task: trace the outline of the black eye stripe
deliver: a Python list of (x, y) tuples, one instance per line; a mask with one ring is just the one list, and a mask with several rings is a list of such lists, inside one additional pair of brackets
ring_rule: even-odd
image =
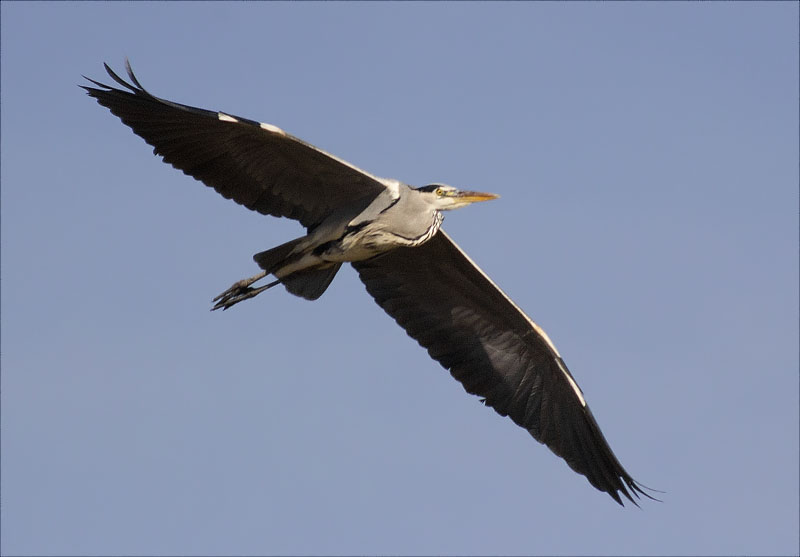
[(430, 184), (416, 188), (417, 191), (424, 192), (434, 192), (438, 189), (442, 187), (444, 185), (437, 183), (433, 183), (435, 184)]

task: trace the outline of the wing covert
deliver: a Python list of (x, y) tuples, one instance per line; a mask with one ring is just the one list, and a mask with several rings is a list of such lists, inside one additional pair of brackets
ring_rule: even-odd
[(619, 463), (600, 430), (576, 383), (547, 335), (531, 320), (440, 230), (429, 242), (417, 247), (396, 249), (369, 260), (353, 263), (367, 289), (381, 307), (388, 313), (472, 394), (483, 397), (485, 403), (530, 432), (532, 436), (566, 461), (573, 470), (585, 476), (594, 487), (607, 493), (621, 505), (620, 492), (635, 504), (632, 495), (646, 494)]
[(124, 90), (89, 79), (97, 87), (81, 86), (100, 104), (108, 109), (154, 148), (154, 153), (162, 156), (165, 162), (213, 188), (223, 196), (262, 214), (292, 218), (311, 229), (326, 216), (343, 207), (365, 204), (386, 189), (380, 179), (271, 125), (219, 112), (215, 112), (171, 102), (153, 96), (140, 85), (126, 60), (126, 67), (131, 83), (126, 82), (105, 65), (107, 72)]

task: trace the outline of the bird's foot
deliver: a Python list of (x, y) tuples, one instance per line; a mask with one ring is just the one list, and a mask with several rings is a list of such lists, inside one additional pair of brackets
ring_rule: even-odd
[(266, 276), (267, 272), (262, 272), (252, 277), (238, 281), (225, 291), (214, 298), (212, 301), (217, 303), (213, 306), (212, 310), (222, 309), (225, 310), (242, 301), (254, 297), (263, 291), (274, 286), (280, 282), (279, 280), (258, 288), (252, 288), (250, 285)]

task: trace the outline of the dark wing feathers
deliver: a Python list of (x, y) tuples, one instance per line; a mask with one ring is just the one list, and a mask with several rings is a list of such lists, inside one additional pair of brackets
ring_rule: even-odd
[(494, 285), (441, 230), (428, 243), (412, 248), (400, 248), (366, 261), (353, 263), (367, 289), (381, 307), (389, 314), (463, 385), (467, 392), (483, 397), (485, 404), (529, 431), (531, 435), (565, 460), (573, 470), (585, 476), (594, 487), (607, 493), (621, 504), (620, 493), (636, 504), (632, 496), (647, 495), (618, 462), (583, 399), (565, 365), (547, 337)]
[(125, 89), (118, 89), (89, 79), (96, 87), (83, 87), (98, 103), (107, 108), (154, 148), (154, 153), (162, 156), (164, 161), (213, 188), (222, 195), (262, 214), (286, 217), (298, 220), (306, 227), (313, 228), (327, 215), (358, 200), (372, 199), (386, 189), (379, 179), (272, 126), (247, 119), (188, 106), (157, 98), (143, 88), (126, 62), (130, 84), (122, 79), (106, 65), (106, 69), (113, 80)]

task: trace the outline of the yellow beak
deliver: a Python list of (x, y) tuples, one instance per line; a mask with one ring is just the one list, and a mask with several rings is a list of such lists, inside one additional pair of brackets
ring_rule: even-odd
[(471, 203), (476, 202), (486, 201), (496, 199), (500, 195), (489, 193), (470, 191), (460, 191), (457, 197)]

